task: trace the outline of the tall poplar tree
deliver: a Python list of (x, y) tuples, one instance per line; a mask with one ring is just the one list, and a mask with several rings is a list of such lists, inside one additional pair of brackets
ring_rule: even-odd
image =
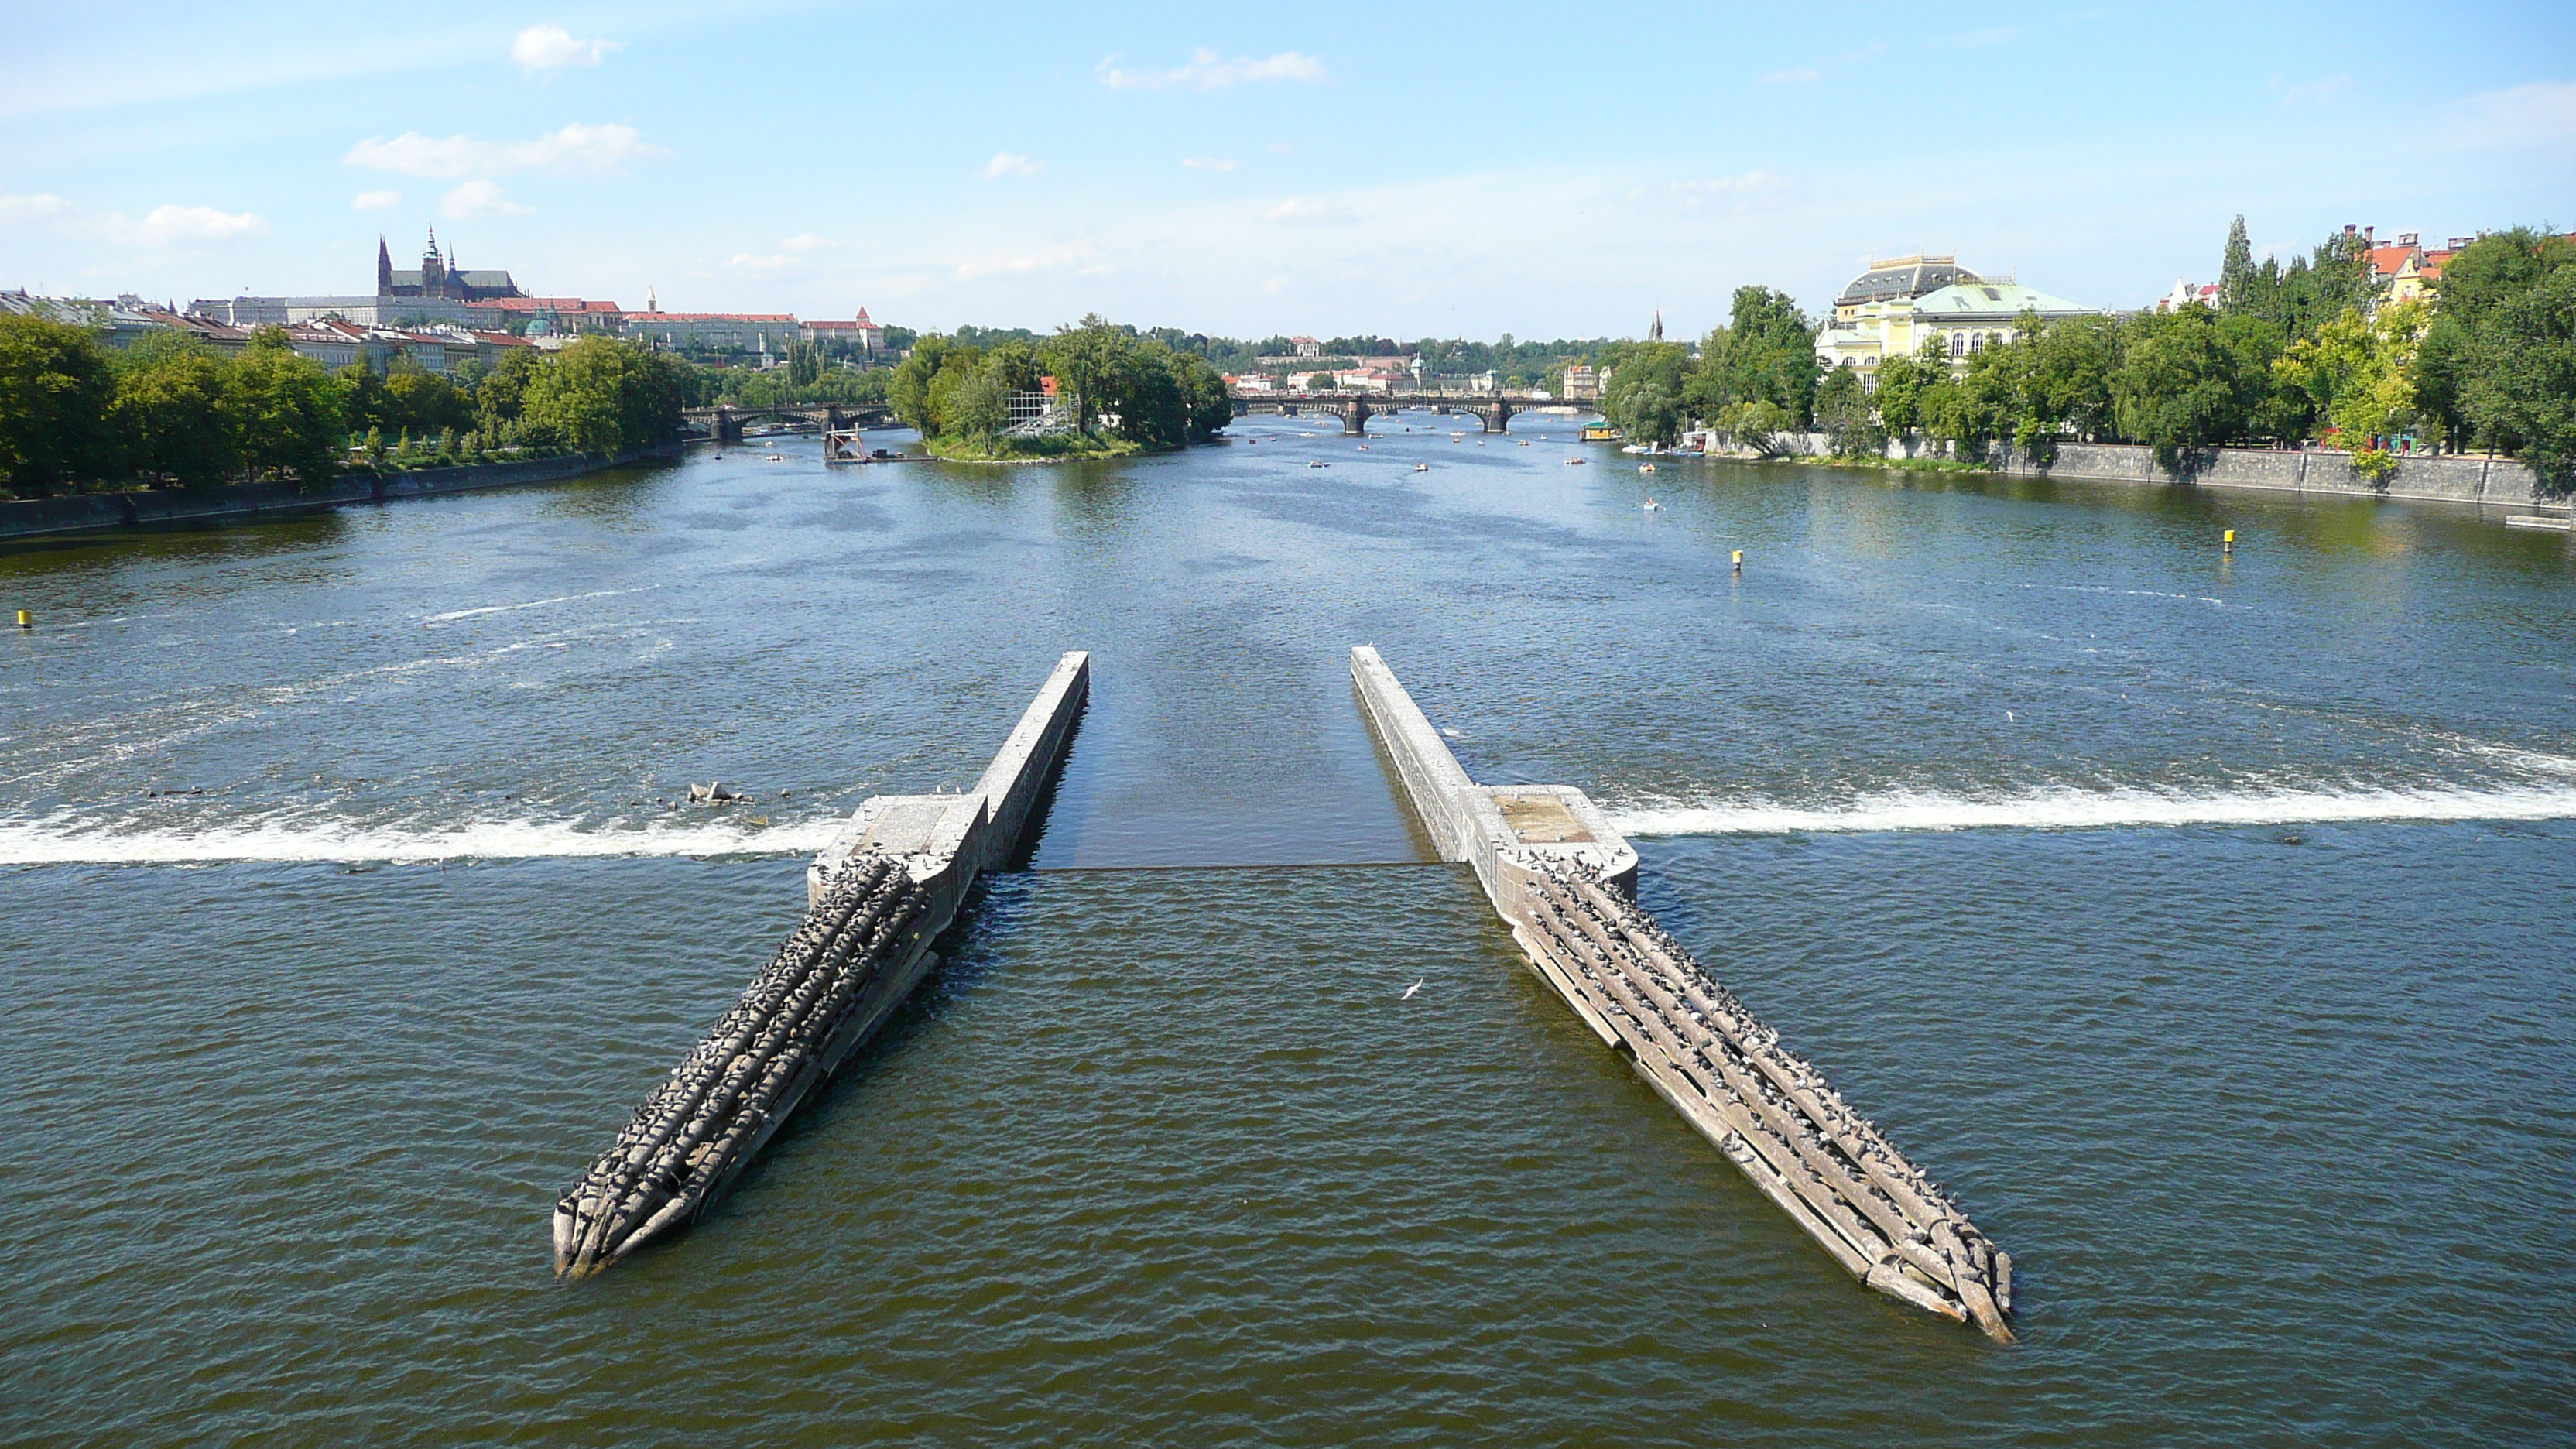
[(2220, 278), (2219, 307), (2222, 312), (2234, 314), (2250, 311), (2256, 302), (2255, 289), (2256, 276), (2245, 217), (2239, 213), (2232, 222), (2224, 251)]

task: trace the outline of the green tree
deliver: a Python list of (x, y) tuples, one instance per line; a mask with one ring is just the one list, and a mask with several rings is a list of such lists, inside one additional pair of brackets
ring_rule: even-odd
[(1765, 400), (1782, 408), (1802, 427), (1811, 416), (1819, 369), (1814, 350), (1816, 329), (1788, 295), (1765, 287), (1747, 286), (1734, 292), (1725, 365), (1727, 390), (1738, 400)]
[(1733, 393), (1729, 379), (1729, 369), (1733, 335), (1731, 328), (1721, 325), (1711, 329), (1701, 340), (1697, 365), (1691, 369), (1684, 386), (1683, 407), (1690, 416), (1713, 423), (1729, 407), (1740, 400)]
[(1719, 430), (1733, 437), (1737, 444), (1768, 456), (1777, 456), (1787, 449), (1786, 435), (1798, 429), (1798, 421), (1784, 407), (1763, 398), (1731, 405), (1713, 422)]
[(260, 327), (229, 370), (227, 396), (243, 464), (257, 474), (292, 476), (305, 490), (319, 487), (338, 470), (348, 420), (344, 395), (336, 380), (317, 363), (293, 352), (281, 327)]
[(38, 496), (83, 482), (118, 476), (124, 471), (109, 416), (118, 386), (104, 350), (89, 329), (36, 317), (0, 312), (0, 479), (21, 496)]
[(2576, 266), (2561, 265), (2501, 298), (2472, 333), (2475, 371), (2463, 394), (2462, 409), (2472, 426), (2491, 438), (2510, 441), (2534, 468), (2544, 492), (2561, 498), (2576, 490)]
[(2261, 344), (2268, 333), (2248, 319), (2221, 319), (2208, 309), (2192, 305), (2170, 314), (2140, 314), (2112, 389), (2117, 429), (2132, 440), (2152, 446), (2158, 463), (2169, 472), (2183, 472), (2187, 453), (2243, 439), (2270, 392), (2269, 359)]
[[(521, 417), (529, 384), (539, 372), (544, 356), (532, 347), (511, 347), (477, 389), (477, 425), (488, 435), (496, 436)], [(382, 426), (381, 420), (370, 418), (371, 425)]]
[(581, 338), (547, 360), (529, 381), (523, 394), (521, 417), (525, 424), (563, 447), (583, 452), (608, 452), (623, 447), (628, 350), (602, 337)]
[(920, 338), (905, 361), (895, 368), (888, 384), (888, 403), (900, 420), (917, 430), (925, 439), (940, 436), (943, 430), (931, 397), (931, 386), (939, 374), (951, 341), (945, 336), (934, 334)]
[(1331, 374), (1326, 372), (1317, 372), (1310, 375), (1306, 382), (1306, 390), (1314, 392), (1328, 392), (1334, 390), (1335, 382)]
[(1922, 428), (1921, 398), (1925, 390), (1948, 377), (1948, 367), (1939, 350), (1938, 338), (1926, 338), (1914, 356), (1898, 355), (1886, 357), (1876, 371), (1875, 386), (1870, 398), (1885, 429), (1899, 436)]
[(1886, 436), (1872, 416), (1869, 400), (1864, 397), (1859, 371), (1855, 368), (1838, 367), (1828, 372), (1818, 388), (1815, 405), (1817, 426), (1828, 435), (1828, 445), (1834, 456), (1851, 458), (1883, 456)]
[(2225, 313), (2241, 313), (2249, 311), (2255, 303), (2257, 276), (2252, 258), (2249, 234), (2242, 213), (2233, 219), (2224, 249), (2219, 284), (2219, 309)]
[(230, 405), (227, 368), (205, 345), (175, 332), (161, 332), (137, 340), (116, 358), (117, 387), (111, 416), (130, 465), (145, 477), (187, 488), (211, 486), (234, 474), (242, 464)]
[(1691, 368), (1686, 346), (1677, 342), (1614, 342), (1602, 350), (1601, 363), (1610, 369), (1610, 378), (1603, 388), (1602, 412), (1632, 440), (1667, 447), (1678, 440), (1684, 419), (1683, 411)]
[(1180, 359), (1180, 378), (1188, 409), (1188, 434), (1191, 441), (1201, 442), (1211, 439), (1232, 423), (1234, 399), (1218, 369), (1202, 357), (1188, 356)]
[(1095, 314), (1087, 314), (1079, 323), (1062, 326), (1042, 351), (1049, 371), (1058, 378), (1060, 393), (1070, 408), (1079, 431), (1090, 432), (1117, 387), (1124, 354), (1132, 340), (1132, 333)]

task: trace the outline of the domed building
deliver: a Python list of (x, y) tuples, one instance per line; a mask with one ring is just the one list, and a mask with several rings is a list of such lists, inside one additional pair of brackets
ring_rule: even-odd
[(2092, 313), (2096, 310), (2017, 284), (2011, 276), (1984, 276), (1958, 265), (1955, 257), (1926, 254), (1875, 261), (1837, 297), (1833, 317), (1818, 331), (1816, 351), (1820, 367), (1860, 369), (1865, 389), (1873, 385), (1874, 371), (1886, 357), (1916, 355), (1927, 339), (1933, 339), (1943, 355), (1956, 362), (2013, 338), (2024, 313), (2035, 313), (2044, 320)]

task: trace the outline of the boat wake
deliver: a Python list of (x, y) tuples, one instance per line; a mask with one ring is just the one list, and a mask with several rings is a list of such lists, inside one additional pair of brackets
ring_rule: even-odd
[(627, 824), (529, 820), (483, 820), (448, 826), (364, 825), (283, 818), (175, 829), (131, 829), (60, 815), (37, 821), (0, 821), (0, 865), (68, 864), (355, 863), (431, 863), (565, 857), (772, 857), (815, 853), (828, 843), (841, 818), (767, 825), (728, 822)]
[(1831, 806), (1795, 806), (1763, 799), (1641, 802), (1611, 809), (1613, 824), (1635, 836), (1951, 831), (1993, 829), (2062, 830), (2209, 825), (2261, 826), (2350, 822), (2536, 821), (2576, 818), (2576, 785), (2535, 783), (2521, 786), (2357, 789), (2292, 789), (2210, 793), (2137, 789), (2107, 790), (2049, 789), (1988, 798), (1902, 791), (1869, 795)]

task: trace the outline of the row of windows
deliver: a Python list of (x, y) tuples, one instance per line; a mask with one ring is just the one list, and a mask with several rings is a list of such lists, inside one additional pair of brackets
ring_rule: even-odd
[[(1980, 353), (1990, 346), (2002, 346), (2010, 339), (2007, 332), (1953, 332), (1948, 335), (1948, 353), (1951, 358), (1957, 359)], [(1858, 366), (1872, 368), (1878, 365), (1879, 359), (1874, 355), (1859, 359)], [(1847, 368), (1855, 365), (1855, 359), (1845, 356), (1839, 365)]]

